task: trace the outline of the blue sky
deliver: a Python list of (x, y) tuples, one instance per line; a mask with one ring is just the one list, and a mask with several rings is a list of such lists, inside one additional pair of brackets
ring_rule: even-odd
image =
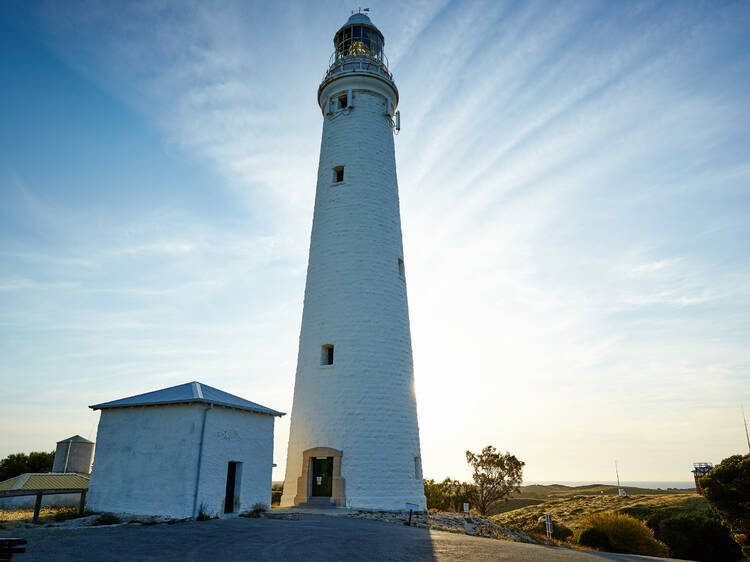
[[(612, 480), (614, 458), (625, 480), (688, 480), (692, 461), (717, 461), (746, 449), (740, 404), (750, 409), (750, 103), (750, 6), (745, 2), (414, 2), (410, 4), (375, 2), (370, 16), (386, 37), (386, 50), (401, 96), (402, 127), (396, 146), (425, 476), (468, 478), (463, 452), (492, 444), (525, 460), (527, 480)], [(290, 413), (322, 119), (314, 97), (332, 50), (332, 36), (352, 11), (346, 3), (158, 2), (9, 2), (0, 7), (0, 289), (0, 453), (53, 449), (55, 441), (76, 433), (94, 438), (97, 415), (86, 406), (195, 379)], [(277, 424), (275, 459), (282, 477), (289, 417)]]

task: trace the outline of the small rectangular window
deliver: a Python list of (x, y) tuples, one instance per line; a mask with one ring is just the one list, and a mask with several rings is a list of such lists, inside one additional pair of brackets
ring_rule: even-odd
[(405, 268), (403, 259), (399, 258), (398, 259), (398, 270), (399, 276), (403, 279), (405, 279)]
[(333, 365), (334, 357), (334, 346), (331, 344), (327, 344), (322, 346), (321, 353), (321, 365)]
[(348, 96), (346, 93), (342, 94), (337, 97), (338, 105), (338, 109), (344, 109), (349, 106), (348, 105)]
[(336, 183), (343, 182), (344, 180), (344, 167), (342, 166), (338, 166), (333, 168), (333, 182)]
[(419, 456), (415, 456), (414, 458), (415, 476), (416, 479), (421, 480), (422, 478), (421, 462), (421, 458)]

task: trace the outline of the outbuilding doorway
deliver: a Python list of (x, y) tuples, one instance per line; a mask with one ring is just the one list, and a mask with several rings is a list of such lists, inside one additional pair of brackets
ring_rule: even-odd
[(333, 457), (316, 457), (312, 459), (312, 471), (311, 494), (314, 497), (332, 497), (333, 467)]
[(226, 485), (226, 491), (224, 503), (224, 514), (230, 514), (240, 510), (240, 496), (241, 478), (242, 462), (229, 461), (228, 465)]

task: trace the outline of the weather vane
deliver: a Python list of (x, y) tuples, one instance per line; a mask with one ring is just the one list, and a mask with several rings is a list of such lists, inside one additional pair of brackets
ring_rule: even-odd
[[(370, 8), (364, 8), (359, 7), (356, 12), (356, 13), (369, 12), (370, 10)], [(355, 14), (355, 10), (352, 10), (351, 14)]]

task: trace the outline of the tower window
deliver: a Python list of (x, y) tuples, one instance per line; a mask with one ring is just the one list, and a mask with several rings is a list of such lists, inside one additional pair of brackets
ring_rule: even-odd
[(414, 458), (415, 476), (416, 479), (420, 480), (422, 479), (421, 460), (420, 456), (415, 456)]
[(399, 258), (398, 259), (398, 270), (399, 276), (403, 279), (405, 279), (405, 268), (403, 259)]
[(343, 182), (344, 180), (344, 166), (338, 166), (333, 168), (333, 182), (336, 183)]
[(333, 365), (334, 357), (334, 346), (331, 344), (327, 344), (322, 346), (321, 351), (321, 365), (325, 366), (326, 365)]
[(348, 95), (345, 93), (338, 96), (337, 97), (337, 108), (340, 109), (344, 109), (349, 106), (348, 105)]

